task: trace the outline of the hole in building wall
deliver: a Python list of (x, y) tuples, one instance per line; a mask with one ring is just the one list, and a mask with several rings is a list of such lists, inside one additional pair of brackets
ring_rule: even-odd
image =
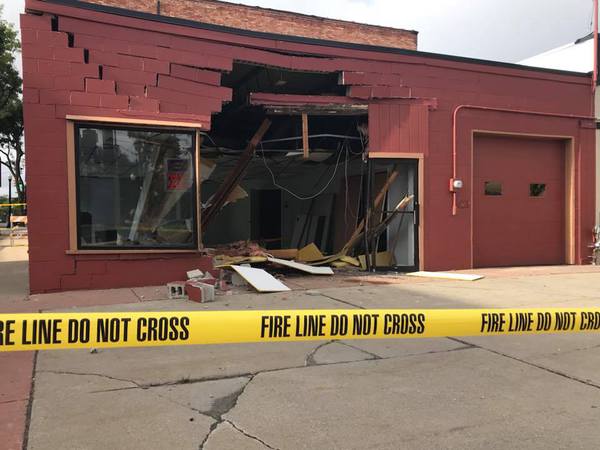
[[(210, 208), (216, 193), (235, 169), (248, 143), (266, 117), (272, 122), (269, 129), (259, 142), (239, 184), (228, 197), (228, 201), (203, 229), (202, 243), (208, 248), (251, 239), (265, 249), (297, 249), (313, 243), (325, 254), (337, 253), (350, 238), (365, 215), (366, 152), (368, 147), (368, 111), (366, 105), (356, 104), (333, 105), (261, 103), (252, 104), (253, 94), (273, 94), (303, 96), (345, 96), (346, 88), (338, 83), (338, 73), (308, 73), (237, 63), (232, 72), (223, 76), (222, 85), (233, 89), (232, 101), (213, 117), (211, 131), (203, 137), (201, 152), (201, 195), (203, 212)], [(383, 162), (372, 169), (373, 197), (382, 186), (395, 165)], [(387, 239), (385, 234), (372, 245), (384, 252), (391, 243), (398, 246), (397, 239)], [(302, 114), (307, 114), (308, 156), (304, 151)], [(409, 189), (399, 186), (394, 192), (394, 196), (405, 195)], [(396, 200), (388, 194), (382, 211)], [(394, 227), (399, 230), (407, 225), (396, 221)], [(411, 258), (398, 258), (403, 264)], [(387, 261), (384, 266), (398, 265)], [(359, 247), (356, 253), (365, 252)]]

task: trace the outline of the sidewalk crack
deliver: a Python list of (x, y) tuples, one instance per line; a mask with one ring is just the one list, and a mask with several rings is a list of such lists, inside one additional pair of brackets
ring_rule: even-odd
[(314, 359), (315, 354), (321, 349), (330, 344), (334, 342), (333, 340), (329, 340), (320, 344), (310, 351), (307, 355), (305, 359), (305, 365), (306, 367), (319, 365)]
[(266, 447), (272, 450), (279, 450), (279, 449), (268, 444), (263, 440), (256, 436), (250, 434), (245, 431), (238, 426), (230, 420), (225, 420), (223, 421), (229, 424), (235, 429), (239, 432), (243, 434), (243, 435), (260, 443)]
[(199, 450), (203, 450), (205, 445), (214, 431), (215, 431), (220, 424), (227, 420), (222, 417), (236, 407), (238, 400), (255, 377), (255, 375), (250, 375), (246, 383), (242, 387), (230, 394), (215, 400), (209, 411), (197, 411), (216, 420), (211, 426), (208, 433), (200, 444)]
[(554, 369), (549, 368), (514, 356), (495, 350), (487, 348), (477, 344), (473, 344), (463, 340), (456, 338), (449, 337), (448, 339), (467, 345), (471, 345), (473, 348), (477, 348), (524, 364), (547, 372), (564, 378), (579, 383), (598, 389), (600, 389), (600, 385), (595, 383), (592, 381), (579, 378)]

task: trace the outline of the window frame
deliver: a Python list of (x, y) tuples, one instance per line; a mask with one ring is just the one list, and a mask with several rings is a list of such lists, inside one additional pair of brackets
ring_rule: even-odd
[[(132, 119), (101, 119), (81, 117), (67, 117), (67, 146), (69, 222), (69, 248), (65, 253), (70, 254), (123, 254), (131, 253), (135, 254), (152, 253), (197, 253), (202, 250), (199, 172), (201, 133), (202, 124), (161, 121), (147, 121)], [(173, 246), (142, 247), (132, 246), (81, 246), (80, 235), (79, 198), (79, 140), (77, 134), (79, 129), (85, 126), (100, 129), (129, 129), (139, 131), (148, 131), (157, 130), (167, 133), (191, 134), (192, 140), (192, 162), (194, 172), (192, 182), (193, 237), (193, 241), (189, 247)]]

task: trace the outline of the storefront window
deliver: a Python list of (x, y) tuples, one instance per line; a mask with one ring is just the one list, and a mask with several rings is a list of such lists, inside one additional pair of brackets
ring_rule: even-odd
[(77, 198), (78, 243), (80, 249), (192, 249), (197, 247), (194, 160), (195, 132), (158, 129), (146, 129), (79, 124), (76, 128)]

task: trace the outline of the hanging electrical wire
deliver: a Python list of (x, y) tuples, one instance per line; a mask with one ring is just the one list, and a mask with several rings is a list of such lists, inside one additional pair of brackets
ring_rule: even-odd
[(273, 185), (278, 188), (288, 193), (299, 200), (310, 200), (315, 198), (322, 194), (328, 188), (335, 178), (343, 151), (338, 151), (338, 155), (333, 173), (331, 177), (325, 186), (318, 192), (312, 195), (308, 196), (302, 196), (295, 193), (289, 189), (277, 183), (274, 173), (268, 165), (266, 160), (265, 155), (264, 149), (262, 143), (260, 143), (262, 159), (265, 167), (271, 176)]

